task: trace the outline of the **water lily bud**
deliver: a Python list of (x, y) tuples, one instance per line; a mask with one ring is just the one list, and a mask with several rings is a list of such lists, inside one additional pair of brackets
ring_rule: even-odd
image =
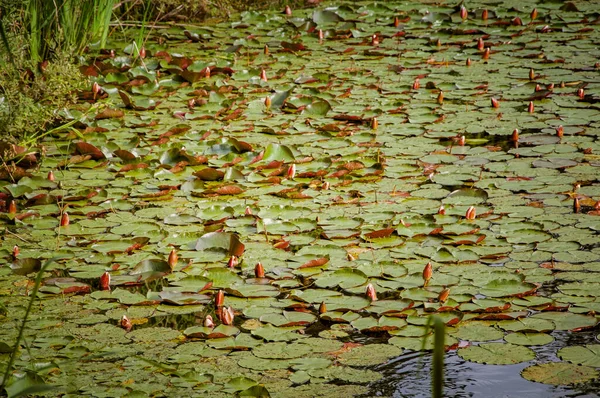
[(238, 260), (236, 256), (232, 255), (228, 261), (227, 267), (228, 266), (230, 268), (235, 268), (238, 264)]
[(188, 100), (187, 105), (190, 110), (191, 110), (195, 107), (197, 103), (195, 98), (192, 98)]
[(272, 104), (272, 101), (270, 97), (268, 96), (267, 96), (264, 101), (265, 106), (267, 109), (271, 109), (270, 108)]
[(443, 303), (447, 301), (450, 291), (449, 287), (445, 289), (440, 292), (440, 293), (438, 297), (438, 301)]
[(211, 76), (211, 71), (209, 67), (208, 66), (203, 69), (202, 69), (201, 73), (203, 74), (205, 78), (210, 78)]
[(438, 104), (443, 104), (444, 96), (444, 95), (443, 91), (440, 91), (438, 95), (437, 100)]
[(322, 314), (327, 312), (327, 310), (325, 302), (323, 300), (319, 306), (318, 312), (320, 313), (318, 314)]
[(466, 66), (471, 66), (472, 62), (473, 61), (469, 58), (467, 58), (466, 62)]
[(18, 256), (20, 252), (19, 246), (18, 245), (14, 245), (12, 252), (12, 255), (15, 260)]
[(536, 92), (542, 91), (542, 88), (540, 84), (536, 84), (536, 86), (534, 90)]
[(319, 29), (318, 32), (318, 38), (321, 42), (324, 38), (324, 34), (322, 29)]
[(47, 179), (52, 182), (56, 181), (55, 180), (55, 176), (52, 170), (50, 170), (47, 175)]
[(368, 298), (372, 301), (377, 301), (377, 295), (374, 287), (370, 282), (367, 286), (366, 290), (366, 294)]
[(211, 315), (206, 315), (205, 320), (204, 318), (203, 326), (209, 328), (214, 328), (214, 323), (213, 319)]
[(511, 22), (512, 25), (515, 26), (522, 26), (523, 24), (521, 19), (517, 15)]
[(11, 200), (9, 204), (8, 211), (8, 213), (12, 214), (16, 214), (17, 213), (17, 209), (16, 202), (13, 200)]
[(418, 78), (417, 77), (413, 83), (412, 88), (414, 90), (416, 90), (420, 88), (420, 79)]
[(533, 113), (534, 111), (534, 104), (531, 100), (528, 105), (528, 111), (529, 113)]
[(326, 181), (322, 184), (322, 190), (328, 190), (330, 187), (330, 183)]
[(101, 275), (100, 280), (100, 286), (101, 290), (110, 290), (110, 287), (111, 277), (109, 272), (105, 272)]
[(580, 202), (578, 198), (576, 197), (575, 196), (573, 203), (573, 212), (575, 213), (579, 213), (580, 209)]
[(291, 16), (292, 14), (292, 10), (290, 6), (288, 5), (286, 5), (284, 10), (284, 14), (287, 16)]
[(216, 295), (215, 300), (215, 307), (222, 307), (224, 302), (224, 292), (223, 290), (219, 290)]
[(483, 55), (482, 56), (483, 59), (489, 59), (489, 58), (491, 51), (489, 47), (487, 47), (484, 51)]
[(468, 16), (468, 12), (466, 8), (466, 7), (463, 6), (465, 5), (461, 5), (460, 10), (460, 15), (461, 19), (466, 20)]
[(446, 211), (444, 206), (442, 203), (438, 209), (437, 214), (440, 215), (445, 215), (446, 213)]
[(518, 142), (519, 138), (519, 131), (518, 129), (514, 129), (512, 133), (512, 137), (511, 138), (513, 142)]
[(141, 59), (145, 58), (147, 54), (146, 51), (145, 47), (142, 47), (139, 52), (139, 55)]
[(458, 144), (459, 146), (463, 146), (465, 145), (466, 139), (464, 135), (461, 135), (458, 140)]
[(562, 125), (559, 125), (556, 129), (556, 133), (558, 137), (563, 137), (564, 133), (564, 129)]
[(175, 249), (173, 248), (170, 253), (168, 257), (168, 263), (171, 270), (173, 270), (177, 264), (178, 260), (178, 256)]
[(585, 96), (585, 93), (583, 88), (579, 88), (577, 91), (577, 96), (581, 99), (583, 100)]
[(555, 83), (551, 83), (546, 86), (547, 90), (552, 91), (553, 91), (555, 85), (553, 84)]
[(480, 38), (482, 37), (478, 38), (477, 43), (477, 48), (479, 51), (483, 51), (484, 49), (484, 42), (482, 38)]
[(375, 46), (379, 45), (379, 40), (377, 35), (375, 34), (374, 33), (371, 37), (371, 45)]
[(261, 262), (258, 262), (255, 266), (255, 270), (254, 270), (256, 279), (257, 278), (265, 278), (265, 271), (263, 266)]
[(424, 268), (422, 273), (425, 284), (431, 279), (433, 272), (432, 266), (431, 262), (428, 262)]
[(127, 331), (127, 332), (131, 331), (131, 330), (133, 326), (131, 322), (127, 316), (125, 315), (123, 315), (120, 322), (121, 327)]
[(499, 102), (496, 98), (492, 97), (491, 100), (491, 104), (493, 108), (499, 108)]
[(470, 220), (474, 220), (476, 217), (476, 209), (474, 206), (470, 206), (467, 210), (465, 215), (466, 219)]
[(98, 94), (100, 93), (101, 89), (100, 85), (96, 82), (94, 82), (92, 86), (93, 99), (95, 100)]
[(263, 68), (261, 71), (260, 78), (262, 81), (266, 82), (268, 81), (267, 77), (266, 72)]
[(535, 78), (535, 72), (533, 68), (530, 68), (529, 73), (529, 79), (532, 80)]
[(396, 16), (394, 19), (393, 27), (398, 28), (400, 25), (400, 21), (398, 17)]
[(600, 210), (600, 200), (598, 201), (594, 204), (594, 209), (596, 210)]
[(484, 21), (488, 19), (488, 10), (486, 9), (485, 8), (482, 12), (482, 20), (484, 20)]
[(60, 225), (61, 227), (68, 226), (70, 222), (69, 216), (67, 212), (65, 210), (62, 215), (60, 221)]
[(373, 117), (372, 121), (371, 119), (371, 127), (374, 131), (375, 130), (378, 128), (378, 121), (376, 117)]
[(228, 307), (228, 308), (223, 310), (222, 313), (222, 323), (226, 325), (232, 325), (234, 321), (234, 315), (235, 317), (234, 311), (232, 307)]
[(265, 56), (266, 55), (269, 55), (269, 49), (268, 45), (265, 45), (264, 48), (263, 52)]
[(565, 88), (566, 86), (565, 82), (563, 81), (561, 81), (559, 85), (560, 88)]
[(530, 17), (532, 21), (536, 19), (538, 14), (537, 8), (535, 8), (531, 11), (530, 16)]
[(286, 177), (291, 180), (294, 179), (296, 172), (296, 166), (295, 164), (291, 164), (288, 168), (286, 173)]
[(251, 208), (248, 206), (246, 206), (245, 213), (245, 215), (251, 215), (253, 214)]

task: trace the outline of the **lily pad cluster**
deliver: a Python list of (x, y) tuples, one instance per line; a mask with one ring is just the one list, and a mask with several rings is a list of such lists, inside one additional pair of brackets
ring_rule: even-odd
[(80, 94), (81, 104), (64, 115), (73, 120), (72, 128), (46, 137), (41, 165), (31, 153), (27, 166), (11, 154), (4, 164), (22, 170), (6, 176), (1, 188), (3, 234), (0, 249), (6, 265), (0, 269), (1, 352), (10, 351), (34, 275), (45, 261), (51, 258), (16, 366), (43, 369), (37, 375), (66, 394), (117, 396), (348, 396), (369, 393), (368, 385), (382, 377), (374, 368), (410, 350), (433, 349), (428, 317), (436, 314), (447, 324), (446, 347), (468, 362), (497, 365), (530, 362), (522, 377), (555, 386), (582, 383), (598, 377), (599, 351), (597, 343), (559, 348), (556, 362), (536, 363), (535, 347), (552, 343), (557, 333), (591, 331), (598, 323), (600, 275), (600, 188), (597, 27), (598, 14), (593, 4), (504, 2), (489, 9), (477, 2), (449, 6), (402, 2), (342, 2), (290, 13), (248, 12), (213, 26), (169, 26), (154, 30), (143, 51), (127, 43), (93, 56), (81, 71), (94, 79), (94, 86)]

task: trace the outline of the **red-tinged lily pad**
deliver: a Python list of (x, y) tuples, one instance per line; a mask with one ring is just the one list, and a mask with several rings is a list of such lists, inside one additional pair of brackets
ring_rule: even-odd
[(212, 168), (208, 167), (193, 173), (198, 179), (206, 181), (213, 181), (222, 180), (225, 174), (225, 173), (219, 170)]
[(92, 159), (97, 160), (101, 160), (107, 158), (102, 151), (93, 145), (82, 141), (75, 143), (76, 154), (86, 156), (84, 155), (89, 155)]

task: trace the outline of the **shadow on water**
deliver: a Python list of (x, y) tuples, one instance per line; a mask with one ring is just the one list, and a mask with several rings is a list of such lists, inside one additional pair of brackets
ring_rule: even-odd
[[(596, 342), (595, 331), (573, 333), (560, 331), (551, 333), (555, 341), (544, 346), (530, 347), (537, 353), (537, 360), (513, 365), (483, 365), (466, 361), (459, 357), (455, 351), (447, 352), (445, 359), (445, 376), (444, 397), (523, 398), (600, 397), (600, 380), (574, 386), (553, 386), (526, 380), (520, 374), (522, 370), (531, 365), (560, 360), (555, 354), (559, 349), (568, 346), (588, 344)], [(383, 373), (383, 379), (371, 385), (369, 393), (361, 396), (363, 398), (376, 396), (387, 397), (431, 397), (431, 351), (423, 355), (415, 351), (407, 350), (404, 354), (374, 369)]]

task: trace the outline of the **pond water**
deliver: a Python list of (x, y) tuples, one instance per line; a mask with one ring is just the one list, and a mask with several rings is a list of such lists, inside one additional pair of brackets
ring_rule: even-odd
[(598, 11), (595, 2), (470, 2), (464, 6), (423, 2), (339, 2), (291, 12), (247, 12), (212, 25), (159, 24), (150, 31), (143, 59), (128, 37), (113, 37), (109, 51), (92, 50), (81, 69), (96, 85), (79, 94), (80, 104), (62, 113), (72, 124), (45, 137), (37, 154), (8, 160), (23, 172), (0, 184), (3, 200), (0, 281), (0, 369), (6, 369), (39, 271), (42, 282), (9, 370), (11, 396), (30, 384), (54, 387), (46, 396), (254, 396), (267, 397), (430, 396), (429, 357), (434, 334), (427, 324), (433, 314), (446, 325), (446, 397), (591, 397), (599, 390), (600, 346), (597, 341), (600, 304), (600, 103)]

